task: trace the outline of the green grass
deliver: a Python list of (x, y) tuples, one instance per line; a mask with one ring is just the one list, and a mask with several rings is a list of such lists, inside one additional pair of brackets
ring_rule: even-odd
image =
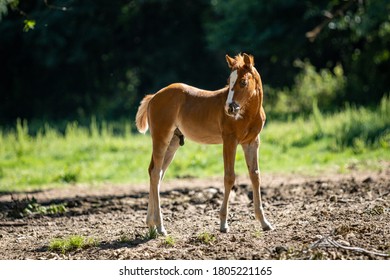
[[(85, 184), (96, 186), (107, 184), (148, 182), (147, 170), (151, 154), (151, 140), (149, 135), (131, 134), (128, 123), (120, 134), (114, 131), (115, 124), (98, 124), (92, 119), (90, 127), (81, 127), (75, 123), (69, 123), (63, 133), (47, 125), (32, 136), (26, 122), (18, 121), (14, 130), (8, 131), (0, 130), (0, 192), (13, 192), (65, 186), (72, 184)], [(261, 135), (260, 166), (263, 173), (301, 173), (313, 175), (327, 171), (338, 172), (348, 172), (349, 168), (378, 170), (381, 161), (390, 162), (390, 101), (385, 97), (381, 104), (373, 110), (349, 107), (339, 113), (331, 115), (322, 115), (314, 103), (313, 114), (308, 118), (300, 118), (284, 122), (280, 122), (269, 119), (265, 128)], [(166, 179), (189, 177), (198, 177), (223, 176), (222, 145), (199, 145), (188, 140), (184, 146), (180, 148), (166, 175)], [(243, 152), (238, 148), (236, 160), (236, 174), (247, 174)]]
[(81, 249), (87, 249), (85, 248), (95, 247), (99, 245), (99, 242), (97, 241), (93, 238), (88, 238), (77, 235), (73, 236), (72, 236), (60, 239), (55, 239), (51, 241), (48, 248), (50, 251), (54, 251), (59, 252), (63, 254)]
[(157, 230), (157, 228), (149, 228), (148, 232), (145, 234), (144, 239), (147, 240), (154, 239), (158, 238), (159, 234)]
[(208, 245), (212, 245), (216, 240), (216, 239), (215, 235), (207, 232), (202, 232), (197, 236), (197, 240), (202, 243)]
[(162, 245), (166, 247), (174, 247), (174, 246), (176, 243), (176, 241), (174, 237), (169, 235), (167, 236), (166, 236), (162, 242)]
[(10, 210), (9, 217), (20, 218), (35, 215), (60, 215), (65, 213), (68, 211), (66, 205), (63, 203), (56, 204), (52, 204), (45, 206), (39, 203), (34, 197), (30, 198), (27, 197), (21, 200), (12, 198), (12, 204)]

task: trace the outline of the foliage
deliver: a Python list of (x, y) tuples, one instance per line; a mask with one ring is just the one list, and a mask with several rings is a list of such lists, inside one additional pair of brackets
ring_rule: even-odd
[[(55, 1), (59, 4), (71, 5), (65, 11), (48, 7), (42, 0), (21, 1), (19, 7), (30, 17), (21, 19), (18, 13), (11, 13), (0, 23), (0, 33), (7, 36), (0, 36), (0, 59), (2, 63), (0, 70), (0, 107), (0, 122), (14, 121), (18, 117), (30, 120), (34, 118), (56, 120), (76, 119), (84, 121), (94, 114), (100, 119), (117, 120), (135, 114), (135, 108), (142, 96), (149, 92), (154, 92), (169, 82), (182, 81), (192, 82), (201, 86), (200, 81), (223, 85), (226, 75), (216, 81), (204, 70), (213, 68), (213, 56), (205, 52), (203, 45), (203, 32), (200, 22), (200, 17), (207, 7), (204, 2), (195, 3), (187, 1), (111, 1), (93, 0), (67, 2), (63, 1)], [(35, 20), (34, 29), (26, 33), (21, 26), (23, 20)], [(172, 14), (176, 15), (177, 20), (172, 20)], [(15, 48), (15, 44), (26, 47)]]
[(390, 120), (388, 117), (390, 110), (390, 106), (389, 97), (384, 96), (379, 105), (375, 109), (370, 109), (362, 107), (348, 106), (343, 110), (338, 113), (328, 116), (324, 116), (319, 109), (316, 102), (313, 103), (312, 113), (308, 121), (301, 118), (297, 120), (295, 126), (290, 122), (282, 125), (290, 128), (281, 133), (289, 136), (288, 138), (282, 137), (276, 133), (269, 137), (265, 140), (275, 141), (286, 146), (306, 146), (316, 141), (324, 138), (328, 138), (332, 140), (327, 149), (341, 151), (350, 148), (357, 148), (357, 145), (361, 145), (365, 148), (386, 148), (389, 146), (390, 126)]
[(8, 14), (8, 8), (15, 9), (19, 4), (19, 0), (0, 0), (0, 20), (2, 20), (2, 17)]
[(34, 29), (36, 24), (36, 21), (35, 20), (27, 19), (25, 20), (24, 21), (24, 26), (23, 31), (28, 32), (30, 30)]
[[(206, 23), (208, 31), (207, 37), (210, 48), (216, 51), (226, 49), (233, 53), (246, 51), (255, 55), (258, 67), (265, 81), (272, 87), (291, 87), (298, 72), (293, 66), (297, 58), (303, 61), (307, 59), (318, 69), (331, 69), (340, 65), (344, 71), (346, 86), (345, 95), (338, 101), (347, 101), (363, 104), (377, 103), (390, 86), (386, 81), (390, 68), (390, 57), (388, 47), (390, 36), (390, 4), (389, 0), (345, 1), (338, 0), (332, 1), (301, 1), (297, 0), (259, 1), (254, 0), (244, 1), (235, 0), (233, 1), (213, 1), (213, 10), (217, 17)], [(311, 42), (307, 37), (308, 32), (317, 28), (320, 30)], [(339, 102), (333, 105), (343, 105), (343, 102)]]
[(89, 238), (80, 236), (79, 235), (75, 235), (69, 237), (60, 239), (60, 238), (52, 240), (49, 245), (48, 249), (51, 251), (55, 251), (59, 252), (63, 254), (81, 249), (85, 249), (87, 248), (99, 246), (99, 242), (93, 238)]
[[(312, 98), (317, 98), (319, 109), (341, 109), (345, 103), (375, 106), (389, 89), (390, 55), (388, 47), (390, 39), (390, 4), (388, 0), (345, 1), (341, 0), (325, 1), (278, 0), (274, 1), (226, 1), (212, 0), (190, 1), (158, 0), (105, 1), (101, 0), (69, 1), (17, 0), (0, 0), (0, 62), (0, 124), (11, 125), (17, 119), (65, 122), (75, 119), (85, 124), (93, 114), (100, 120), (113, 120), (128, 119), (134, 115), (139, 101), (147, 93), (153, 93), (170, 83), (180, 81), (203, 88), (212, 89), (221, 88), (226, 82), (228, 71), (223, 57), (227, 53), (233, 55), (239, 52), (248, 52), (253, 54), (264, 82), (271, 90), (264, 93), (277, 104), (277, 115), (287, 111), (290, 102), (296, 102), (290, 109), (296, 112), (311, 110)], [(312, 42), (305, 35), (319, 26), (323, 26)], [(302, 68), (294, 66), (295, 61), (301, 61)]]
[(295, 81), (291, 89), (285, 88), (281, 90), (273, 89), (268, 88), (265, 100), (266, 111), (273, 117), (278, 118), (285, 117), (291, 115), (296, 116), (302, 114), (306, 114), (307, 115), (312, 112), (313, 103), (320, 107), (322, 111), (329, 111), (333, 109), (334, 104), (336, 104), (338, 100), (342, 99), (345, 85), (345, 79), (341, 65), (337, 65), (331, 72), (329, 69), (321, 69), (318, 73), (315, 69), (308, 61), (296, 61), (295, 65), (303, 70), (295, 77)]
[(375, 113), (364, 108), (353, 108), (349, 106), (339, 116), (335, 131), (335, 137), (337, 145), (342, 148), (353, 146), (358, 151), (363, 149), (367, 146), (378, 145), (383, 146), (383, 148), (390, 148), (390, 98), (385, 96), (382, 100)]

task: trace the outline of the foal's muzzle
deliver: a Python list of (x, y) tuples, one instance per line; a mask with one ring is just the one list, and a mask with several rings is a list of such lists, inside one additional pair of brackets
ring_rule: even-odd
[(233, 102), (228, 104), (228, 114), (231, 115), (235, 115), (239, 112), (240, 108), (240, 107), (237, 103), (233, 101)]

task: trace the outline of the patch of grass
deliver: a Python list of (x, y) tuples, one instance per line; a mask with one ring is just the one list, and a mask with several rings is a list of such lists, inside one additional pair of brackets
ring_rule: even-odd
[(65, 186), (70, 183), (80, 183), (97, 184), (107, 182), (117, 183), (124, 182), (131, 182), (136, 183), (147, 179), (147, 167), (151, 150), (150, 142), (145, 137), (131, 135), (126, 125), (122, 134), (114, 132), (110, 125), (106, 125), (100, 129), (93, 125), (89, 128), (80, 127), (75, 123), (69, 123), (64, 133), (46, 125), (33, 136), (28, 134), (28, 127), (26, 122), (19, 121), (14, 131), (1, 132), (0, 160), (1, 170), (0, 191), (26, 191), (52, 187)]
[(53, 181), (58, 182), (71, 183), (75, 183), (79, 180), (81, 172), (81, 170), (79, 167), (75, 167), (71, 169), (67, 167), (67, 169), (66, 167), (62, 173), (53, 179), (55, 180)]
[(73, 235), (75, 236), (72, 236), (60, 239), (55, 239), (51, 241), (48, 248), (50, 251), (54, 251), (59, 252), (63, 254), (73, 251), (99, 246), (99, 242), (96, 239), (92, 238), (83, 237), (78, 235)]
[(197, 236), (197, 240), (202, 243), (208, 245), (212, 245), (216, 240), (216, 236), (214, 234), (206, 232), (203, 232)]
[[(148, 169), (152, 147), (150, 135), (131, 134), (130, 129), (130, 122), (121, 126), (114, 123), (97, 123), (94, 118), (88, 127), (80, 127), (77, 122), (69, 122), (63, 132), (47, 125), (31, 134), (27, 121), (18, 120), (14, 130), (0, 130), (0, 191), (7, 192), (26, 191), (65, 186), (72, 183), (94, 185), (109, 183), (139, 183), (148, 181)], [(377, 108), (372, 109), (348, 107), (343, 111), (333, 115), (323, 115), (314, 101), (312, 105), (313, 114), (306, 118), (300, 117), (282, 122), (268, 118), (264, 131), (260, 134), (261, 141), (259, 161), (263, 173), (303, 173), (313, 175), (327, 171), (347, 173), (351, 166), (356, 169), (377, 170), (381, 168), (381, 162), (390, 162), (390, 100), (386, 96)], [(173, 178), (223, 176), (222, 145), (199, 145), (188, 140), (178, 151), (174, 160), (167, 171), (165, 179)], [(247, 174), (247, 167), (242, 150), (238, 149), (236, 159), (236, 174)]]
[(62, 214), (66, 212), (67, 210), (66, 205), (62, 203), (60, 204), (52, 204), (48, 206), (43, 206), (44, 208), (45, 209), (43, 214)]
[(163, 241), (162, 240), (162, 245), (166, 247), (173, 247), (175, 245), (176, 241), (174, 237), (169, 235), (168, 236), (167, 235)]
[(254, 234), (253, 232), (253, 237), (256, 238), (261, 238), (263, 235), (263, 231), (258, 229), (255, 229)]
[(58, 204), (51, 204), (47, 206), (44, 206), (37, 202), (37, 201), (34, 197), (30, 198), (27, 197), (21, 200), (17, 200), (13, 199), (11, 209), (8, 216), (15, 218), (20, 218), (24, 217), (38, 214), (39, 215), (51, 215), (62, 214), (67, 211), (66, 205), (62, 203)]
[(338, 116), (337, 124), (335, 128), (335, 137), (336, 143), (340, 148), (350, 147), (354, 147), (360, 150), (367, 146), (385, 145), (385, 146), (389, 147), (390, 121), (389, 115), (390, 115), (390, 96), (385, 96), (381, 101), (380, 105), (374, 111), (363, 108), (355, 108), (348, 106), (345, 111), (341, 112)]
[(158, 233), (157, 228), (153, 227), (155, 228), (150, 228), (146, 234), (145, 233), (144, 239), (151, 240), (149, 239), (154, 239), (158, 238), (159, 234)]
[(260, 149), (260, 165), (264, 166), (263, 170), (268, 171), (304, 173), (314, 174), (329, 170), (340, 172), (347, 172), (349, 168), (371, 170), (380, 169), (380, 160), (388, 162), (390, 158), (390, 117), (390, 101), (389, 97), (384, 97), (378, 107), (373, 109), (348, 107), (344, 111), (331, 115), (323, 115), (314, 101), (313, 106), (313, 114), (308, 118), (299, 118), (293, 121), (270, 123), (262, 134), (262, 145)]
[(387, 210), (386, 209), (384, 206), (380, 205), (375, 205), (375, 206), (367, 208), (365, 211), (365, 213), (371, 216), (377, 216), (385, 214)]

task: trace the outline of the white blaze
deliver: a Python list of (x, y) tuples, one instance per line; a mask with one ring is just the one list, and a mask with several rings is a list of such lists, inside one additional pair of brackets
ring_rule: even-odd
[(235, 70), (230, 74), (229, 83), (229, 90), (227, 99), (226, 104), (231, 104), (233, 101), (234, 92), (233, 88), (236, 82), (237, 78), (237, 70)]

